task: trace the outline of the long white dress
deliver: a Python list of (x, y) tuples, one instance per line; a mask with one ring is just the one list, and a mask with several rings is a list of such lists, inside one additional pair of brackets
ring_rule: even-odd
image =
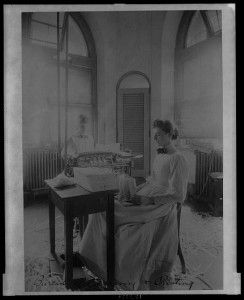
[[(176, 203), (183, 202), (186, 196), (188, 176), (188, 164), (184, 156), (179, 151), (172, 154), (158, 154), (155, 159), (151, 175), (144, 184), (140, 185), (137, 189), (137, 194), (150, 197), (154, 197), (155, 204), (151, 204), (136, 206), (133, 205), (129, 206), (122, 201), (115, 200), (115, 278), (117, 282), (124, 290), (157, 290), (162, 283), (162, 276), (166, 275), (170, 275), (177, 255), (178, 241), (177, 218)], [(107, 274), (106, 247), (106, 219), (105, 213), (99, 213), (97, 214), (89, 215), (89, 221), (79, 246), (79, 251), (83, 258), (87, 267), (96, 275), (106, 281)]]

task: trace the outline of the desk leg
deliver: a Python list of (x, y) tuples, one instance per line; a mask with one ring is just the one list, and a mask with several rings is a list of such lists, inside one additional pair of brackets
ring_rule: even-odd
[(216, 190), (215, 201), (216, 201), (215, 208), (215, 216), (219, 217), (221, 215), (220, 212), (223, 209), (222, 206), (223, 203), (222, 203), (221, 199), (223, 199), (223, 186), (221, 182), (220, 181), (216, 181), (215, 190)]
[(65, 210), (64, 213), (64, 223), (65, 229), (64, 227), (65, 233), (65, 284), (68, 289), (72, 289), (73, 285), (73, 221), (72, 208), (70, 204), (66, 204)]
[(51, 199), (52, 195), (51, 196), (51, 192), (49, 189), (49, 226), (50, 244), (50, 251), (54, 256), (55, 252), (55, 205), (52, 201)]
[(108, 289), (110, 290), (114, 290), (115, 272), (115, 250), (114, 229), (114, 195), (108, 195), (108, 199), (107, 203), (108, 203), (106, 214), (106, 219), (107, 229), (106, 227), (107, 233), (107, 277)]
[(217, 216), (219, 215), (218, 208), (218, 203), (219, 201), (218, 196), (219, 198), (218, 192), (218, 188), (217, 183), (218, 182), (214, 181), (213, 186), (213, 193), (214, 209), (214, 216), (218, 217)]

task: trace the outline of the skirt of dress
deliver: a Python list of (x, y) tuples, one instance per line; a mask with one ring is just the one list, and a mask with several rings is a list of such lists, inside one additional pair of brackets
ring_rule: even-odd
[[(122, 203), (115, 201), (115, 277), (116, 283), (120, 285), (123, 290), (162, 290), (166, 281), (168, 281), (176, 258), (178, 245), (177, 215), (176, 210), (176, 205), (165, 205), (158, 207), (152, 205), (132, 206), (125, 207)], [(106, 240), (106, 212), (90, 215), (88, 224), (79, 246), (79, 251), (82, 256), (87, 267), (91, 271), (97, 276), (106, 281), (107, 277)]]

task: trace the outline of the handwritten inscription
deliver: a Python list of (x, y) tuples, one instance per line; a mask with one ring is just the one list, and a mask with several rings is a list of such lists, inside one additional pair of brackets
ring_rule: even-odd
[(53, 286), (58, 285), (56, 286), (64, 285), (66, 284), (60, 279), (61, 280), (57, 280), (57, 277), (55, 277), (55, 278), (48, 274), (49, 275), (45, 275), (43, 274), (41, 275), (35, 280), (34, 285), (37, 286)]
[(184, 279), (178, 278), (174, 278), (170, 276), (166, 275), (161, 275), (152, 282), (153, 281), (145, 281), (145, 285), (146, 284), (158, 286), (168, 286), (172, 285), (187, 286), (191, 287), (193, 283), (192, 281)]
[[(186, 279), (177, 278), (173, 278), (167, 275), (161, 275), (152, 281), (150, 280), (145, 280), (144, 283), (146, 285), (162, 287), (173, 285), (188, 287), (190, 290), (194, 282)], [(64, 283), (59, 276), (54, 277), (50, 274), (45, 275), (43, 274), (36, 278), (36, 279), (34, 283), (35, 286), (46, 286), (65, 285), (65, 283)], [(128, 283), (120, 283), (121, 288), (123, 289), (123, 287), (125, 288), (129, 286), (133, 289), (135, 288), (136, 284), (135, 282), (130, 282)], [(92, 282), (93, 287), (95, 284), (99, 285), (99, 283), (97, 282)], [(88, 280), (88, 287), (91, 283)]]
[(141, 295), (135, 294), (127, 294), (129, 295), (125, 294), (122, 294), (117, 296), (121, 299), (141, 299)]

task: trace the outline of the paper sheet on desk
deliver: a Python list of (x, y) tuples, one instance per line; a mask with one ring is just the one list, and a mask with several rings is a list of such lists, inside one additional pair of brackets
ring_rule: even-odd
[(111, 190), (116, 190), (118, 187), (118, 182), (119, 176), (118, 174), (113, 172), (110, 168), (89, 167), (85, 168), (75, 167), (73, 168), (74, 172), (74, 180), (76, 183), (89, 191), (94, 192), (98, 191)]
[(73, 185), (76, 183), (73, 180), (73, 179), (67, 177), (64, 173), (61, 173), (54, 178), (53, 179), (54, 185), (53, 185), (55, 188), (67, 186)]

